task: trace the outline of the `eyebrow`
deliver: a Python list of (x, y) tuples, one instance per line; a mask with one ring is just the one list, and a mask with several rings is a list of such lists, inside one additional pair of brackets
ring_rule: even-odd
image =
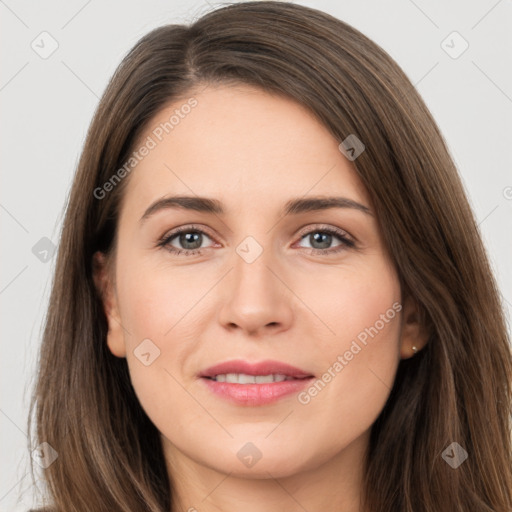
[[(282, 212), (282, 216), (294, 215), (307, 212), (325, 210), (335, 208), (345, 208), (354, 209), (368, 215), (373, 215), (369, 207), (348, 198), (340, 197), (331, 197), (320, 196), (314, 197), (292, 199), (285, 203)], [(225, 215), (225, 210), (220, 201), (210, 198), (194, 196), (170, 196), (158, 200), (151, 204), (144, 213), (140, 220), (142, 222), (152, 215), (159, 211), (166, 209), (183, 209), (218, 215)]]

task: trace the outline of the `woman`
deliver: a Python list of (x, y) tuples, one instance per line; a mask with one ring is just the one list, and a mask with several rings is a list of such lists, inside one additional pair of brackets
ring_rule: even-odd
[(121, 63), (102, 98), (89, 131), (70, 196), (61, 239), (33, 403), (48, 486), (51, 511), (331, 510), (380, 512), (511, 511), (512, 489), (510, 422), (512, 359), (498, 292), (477, 227), (452, 160), (428, 109), (397, 64), (379, 47), (350, 26), (320, 11), (287, 3), (260, 1), (231, 5), (211, 12), (189, 26), (166, 25), (145, 36)]

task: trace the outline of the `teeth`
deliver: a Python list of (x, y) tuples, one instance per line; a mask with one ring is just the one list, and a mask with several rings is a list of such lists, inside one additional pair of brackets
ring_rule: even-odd
[(237, 374), (239, 375), (234, 374), (230, 374), (230, 378), (228, 382), (234, 381), (239, 383), (240, 384), (252, 384), (256, 383), (256, 379), (255, 376), (253, 376), (242, 374)]
[(255, 382), (259, 384), (262, 383), (270, 383), (275, 381), (274, 376), (272, 375), (268, 375), (264, 376), (256, 376), (255, 378)]
[(240, 384), (256, 384), (277, 382), (281, 382), (287, 380), (293, 380), (293, 378), (280, 374), (276, 374), (256, 376), (244, 374), (237, 374), (232, 373), (228, 374), (219, 374), (212, 379), (218, 382), (222, 382)]

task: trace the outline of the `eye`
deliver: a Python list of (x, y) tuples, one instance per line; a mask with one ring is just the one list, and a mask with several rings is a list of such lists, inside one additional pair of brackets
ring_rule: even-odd
[[(355, 248), (355, 243), (346, 232), (340, 229), (328, 226), (320, 226), (313, 230), (311, 230), (301, 234), (301, 241), (305, 240), (310, 243), (309, 252), (312, 254), (319, 254), (321, 255), (337, 253), (348, 248)], [(334, 239), (338, 239), (340, 242), (337, 246), (331, 247)]]
[[(180, 227), (167, 234), (158, 241), (157, 246), (163, 248), (176, 255), (200, 255), (206, 250), (212, 248), (202, 246), (206, 239), (213, 239), (205, 231), (198, 226), (194, 225)], [(309, 248), (304, 246), (304, 249), (309, 249), (309, 254), (326, 255), (334, 254), (346, 249), (355, 247), (356, 245), (346, 232), (340, 229), (329, 226), (321, 226), (311, 230), (301, 233), (300, 241), (308, 241), (311, 245)], [(339, 241), (338, 245), (331, 247), (332, 243), (337, 239)]]
[[(187, 255), (194, 255), (201, 254), (204, 249), (208, 249), (210, 247), (202, 247), (205, 238), (212, 239), (203, 229), (193, 225), (189, 226), (183, 226), (166, 235), (158, 242), (157, 246), (162, 247), (174, 254), (178, 255), (182, 254)], [(172, 243), (180, 245), (177, 247)]]

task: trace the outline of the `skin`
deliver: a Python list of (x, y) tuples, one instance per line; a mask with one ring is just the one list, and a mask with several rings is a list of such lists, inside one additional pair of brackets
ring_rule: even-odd
[[(107, 342), (113, 355), (126, 358), (139, 402), (160, 432), (174, 494), (174, 510), (272, 512), (338, 510), (348, 512), (361, 511), (363, 461), (371, 427), (386, 403), (400, 359), (413, 356), (412, 345), (420, 349), (426, 341), (417, 320), (417, 304), (402, 297), (397, 273), (385, 249), (376, 217), (351, 208), (334, 208), (283, 217), (280, 212), (288, 199), (315, 196), (343, 196), (373, 208), (351, 162), (338, 150), (339, 141), (302, 105), (245, 85), (208, 87), (193, 94), (199, 104), (140, 162), (129, 177), (120, 214), (116, 249), (109, 261), (97, 252), (95, 281), (103, 296), (109, 327)], [(253, 362), (271, 359), (286, 362), (320, 377), (346, 352), (359, 334), (374, 323), (396, 303), (403, 307), (307, 404), (300, 403), (296, 393), (264, 406), (241, 406), (225, 401), (209, 391), (197, 373), (215, 364), (235, 358)], [(176, 208), (161, 210), (139, 222), (147, 208), (158, 199), (177, 194), (209, 197), (221, 201), (226, 211), (221, 215)], [(174, 255), (157, 241), (177, 227), (192, 224), (204, 229), (201, 255)], [(329, 254), (343, 243), (336, 235), (325, 246), (307, 234), (322, 232), (326, 226), (342, 229), (357, 245)], [(264, 250), (254, 262), (248, 264), (235, 250), (247, 236), (252, 236)], [(161, 352), (149, 366), (143, 365), (133, 352), (148, 337)], [(236, 455), (247, 442), (255, 444), (263, 456), (254, 466), (246, 467)], [(142, 141), (186, 101), (180, 99), (162, 110), (149, 124)], [(194, 245), (176, 237), (168, 244), (186, 250)], [(311, 255), (311, 247), (325, 251)]]

